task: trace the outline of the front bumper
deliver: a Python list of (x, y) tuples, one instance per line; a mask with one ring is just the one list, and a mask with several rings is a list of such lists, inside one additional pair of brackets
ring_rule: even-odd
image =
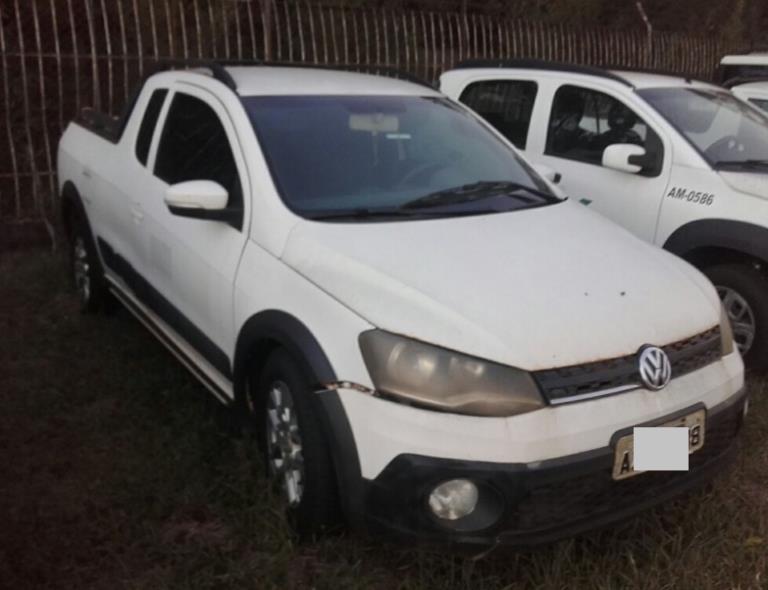
[[(608, 447), (535, 463), (496, 463), (436, 458), (410, 454), (398, 455), (374, 480), (364, 480), (363, 517), (369, 530), (429, 542), (440, 542), (484, 546), (502, 544), (529, 546), (549, 542), (621, 521), (707, 481), (728, 462), (733, 451), (735, 438), (742, 425), (746, 393), (742, 391), (708, 411), (704, 446), (689, 458), (689, 470), (685, 472), (648, 472), (623, 481), (612, 480), (613, 442), (632, 429), (618, 431)], [(428, 495), (436, 484), (454, 478), (467, 478), (477, 483), (481, 491), (477, 511), (485, 513), (479, 528), (477, 519), (447, 525), (432, 516), (427, 505)], [(695, 405), (645, 425), (662, 424), (677, 415), (694, 411), (704, 406)], [(488, 525), (488, 509), (495, 514)]]

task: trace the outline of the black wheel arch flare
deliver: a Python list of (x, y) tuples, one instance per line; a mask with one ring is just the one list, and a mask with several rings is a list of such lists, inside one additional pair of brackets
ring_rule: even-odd
[(704, 264), (718, 260), (708, 261), (706, 252), (718, 250), (730, 252), (736, 256), (740, 255), (768, 263), (768, 228), (763, 226), (746, 222), (724, 219), (703, 219), (690, 222), (676, 229), (669, 237), (663, 245), (664, 249), (696, 264)]
[(234, 382), (236, 403), (243, 407), (248, 372), (263, 365), (271, 351), (278, 347), (284, 348), (301, 365), (314, 389), (315, 407), (330, 446), (343, 511), (350, 525), (354, 527), (362, 526), (363, 495), (364, 491), (359, 458), (352, 429), (337, 391), (326, 386), (338, 380), (332, 365), (318, 341), (306, 325), (293, 315), (280, 310), (272, 309), (256, 313), (245, 322), (238, 335), (234, 360)]
[[(63, 184), (61, 192), (61, 200), (60, 209), (61, 219), (67, 238), (71, 234), (72, 228), (70, 224), (72, 211), (76, 211), (84, 220), (88, 219), (80, 194), (78, 190), (72, 181), (68, 180)], [(90, 231), (90, 223), (89, 225), (89, 233)]]

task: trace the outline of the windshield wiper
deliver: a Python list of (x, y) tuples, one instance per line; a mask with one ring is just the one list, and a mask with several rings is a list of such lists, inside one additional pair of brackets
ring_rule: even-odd
[(726, 168), (730, 168), (734, 167), (737, 168), (741, 167), (746, 168), (759, 168), (768, 167), (768, 159), (746, 159), (742, 160), (724, 160), (716, 161), (713, 165), (714, 169)]
[[(505, 181), (482, 181), (434, 192), (405, 203), (400, 208), (404, 210), (419, 209), (465, 203), (497, 196), (506, 196), (518, 199), (526, 204), (535, 205), (535, 204), (560, 202), (559, 198), (549, 193), (520, 183)], [(526, 197), (519, 192), (527, 192), (532, 196)]]
[(410, 211), (399, 208), (383, 208), (379, 209), (358, 208), (354, 209), (338, 210), (333, 210), (313, 212), (303, 212), (304, 216), (313, 220), (356, 220), (397, 218), (442, 217), (454, 215), (456, 216), (473, 214), (478, 212), (457, 212), (453, 213), (437, 212), (432, 212), (426, 213), (419, 211)]

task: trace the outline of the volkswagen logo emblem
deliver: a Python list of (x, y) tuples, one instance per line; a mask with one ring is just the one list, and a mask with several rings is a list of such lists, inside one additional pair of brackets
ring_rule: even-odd
[(651, 345), (647, 345), (640, 350), (638, 356), (638, 369), (641, 380), (644, 386), (651, 390), (659, 390), (665, 387), (669, 382), (671, 378), (671, 365), (668, 356), (661, 348)]

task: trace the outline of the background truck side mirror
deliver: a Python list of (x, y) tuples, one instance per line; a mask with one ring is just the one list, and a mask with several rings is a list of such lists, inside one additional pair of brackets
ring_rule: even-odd
[(230, 222), (238, 214), (239, 210), (227, 208), (228, 196), (227, 190), (218, 183), (210, 180), (193, 180), (174, 184), (168, 187), (165, 194), (164, 200), (171, 213), (178, 216), (198, 219)]
[(534, 169), (542, 176), (546, 179), (554, 184), (558, 184), (561, 179), (561, 174), (552, 168), (544, 164), (535, 164)]
[(643, 147), (632, 144), (623, 144), (619, 143), (610, 145), (604, 149), (602, 157), (602, 166), (608, 168), (624, 172), (636, 174), (642, 171), (646, 154), (646, 150)]

